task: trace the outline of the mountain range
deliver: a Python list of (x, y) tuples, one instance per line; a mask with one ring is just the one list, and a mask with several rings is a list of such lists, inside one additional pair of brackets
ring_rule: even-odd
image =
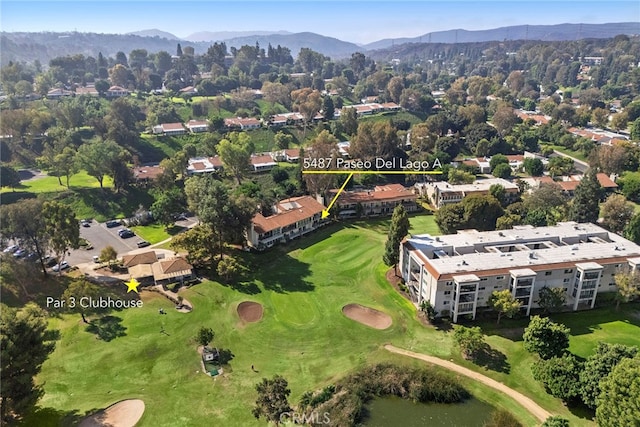
[(127, 53), (134, 49), (145, 49), (149, 52), (156, 52), (162, 50), (172, 53), (176, 52), (178, 42), (182, 47), (193, 46), (196, 53), (203, 54), (214, 41), (224, 41), (228, 47), (239, 47), (246, 44), (253, 45), (257, 42), (263, 47), (280, 45), (288, 47), (295, 57), (302, 47), (307, 47), (335, 59), (347, 58), (353, 53), (379, 50), (407, 43), (462, 43), (513, 40), (530, 40), (557, 41), (596, 38), (609, 38), (619, 34), (640, 35), (640, 22), (625, 22), (623, 23), (589, 24), (528, 25), (512, 26), (485, 30), (471, 31), (460, 29), (428, 33), (412, 38), (385, 39), (364, 45), (360, 45), (330, 37), (308, 32), (292, 33), (280, 31), (198, 32), (182, 39), (170, 33), (156, 29), (144, 30), (126, 34), (105, 34), (70, 32), (63, 33), (43, 32), (0, 32), (1, 65), (14, 61), (32, 62), (38, 60), (45, 65), (50, 59), (60, 56), (78, 54), (96, 57), (100, 51), (105, 56), (114, 56), (119, 51)]

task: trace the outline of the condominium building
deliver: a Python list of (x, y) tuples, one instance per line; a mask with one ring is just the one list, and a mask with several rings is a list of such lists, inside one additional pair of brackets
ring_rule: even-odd
[(442, 181), (426, 183), (419, 183), (415, 184), (416, 191), (423, 196), (427, 196), (434, 206), (438, 209), (447, 204), (457, 203), (462, 201), (466, 197), (473, 195), (485, 195), (489, 194), (491, 186), (496, 185), (502, 186), (505, 190), (505, 197), (510, 201), (516, 200), (519, 195), (519, 187), (515, 184), (502, 178), (492, 178), (490, 179), (477, 180), (470, 184), (451, 184)]
[(425, 300), (429, 301), (441, 316), (451, 316), (455, 323), (461, 315), (475, 318), (478, 308), (487, 307), (492, 292), (508, 289), (522, 303), (522, 308), (528, 315), (532, 307), (537, 307), (540, 289), (544, 287), (563, 287), (566, 291), (566, 304), (574, 310), (593, 308), (599, 292), (616, 292), (614, 274), (627, 271), (640, 271), (640, 246), (622, 237), (591, 223), (562, 222), (554, 226), (542, 227), (518, 226), (511, 230), (480, 232), (473, 230), (461, 231), (454, 235), (432, 236), (427, 234), (412, 236), (402, 241), (399, 262), (401, 273), (414, 299), (418, 304)]
[[(367, 190), (363, 189), (344, 191), (340, 194), (336, 204), (339, 218), (370, 217), (391, 215), (396, 206), (402, 205), (407, 212), (412, 212), (417, 210), (417, 195), (409, 188), (407, 188), (400, 184), (388, 184), (375, 187)], [(325, 200), (327, 206), (339, 191), (334, 189), (328, 191)]]

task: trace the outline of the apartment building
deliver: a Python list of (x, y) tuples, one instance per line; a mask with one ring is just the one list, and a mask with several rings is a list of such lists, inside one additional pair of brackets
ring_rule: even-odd
[(447, 204), (457, 203), (462, 201), (466, 197), (473, 195), (487, 195), (492, 185), (499, 185), (505, 188), (505, 197), (510, 200), (516, 200), (519, 194), (519, 189), (516, 184), (501, 178), (492, 178), (490, 179), (477, 180), (470, 184), (451, 184), (442, 181), (427, 183), (419, 183), (415, 184), (416, 191), (423, 196), (427, 196), (434, 206), (438, 209)]
[(563, 222), (549, 227), (518, 226), (511, 230), (480, 232), (473, 230), (461, 231), (454, 235), (432, 236), (427, 234), (412, 236), (402, 241), (399, 262), (402, 276), (417, 304), (427, 299), (442, 316), (451, 316), (454, 322), (464, 315), (475, 319), (478, 308), (487, 307), (492, 292), (508, 289), (522, 303), (522, 309), (529, 315), (531, 308), (538, 307), (539, 290), (544, 287), (563, 287), (566, 291), (566, 304), (574, 310), (593, 308), (598, 294), (602, 292), (616, 292), (614, 274), (626, 271), (640, 271), (640, 246), (592, 223)]
[[(339, 218), (369, 217), (391, 215), (396, 206), (402, 204), (407, 212), (412, 212), (417, 210), (417, 195), (409, 188), (407, 188), (400, 184), (389, 184), (373, 187), (375, 188), (367, 190), (364, 189), (345, 191), (341, 193), (336, 203)], [(329, 205), (338, 190), (329, 190), (325, 199), (325, 204)]]

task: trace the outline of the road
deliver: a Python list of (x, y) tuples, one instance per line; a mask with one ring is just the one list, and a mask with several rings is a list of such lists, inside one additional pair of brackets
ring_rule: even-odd
[(560, 152), (555, 150), (554, 149), (553, 155), (564, 157), (566, 157), (572, 159), (574, 163), (574, 168), (578, 171), (582, 173), (586, 172), (589, 167), (589, 164), (576, 158)]

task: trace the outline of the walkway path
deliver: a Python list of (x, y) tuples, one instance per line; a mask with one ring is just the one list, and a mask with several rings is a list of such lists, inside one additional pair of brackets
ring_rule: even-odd
[(435, 357), (399, 348), (392, 345), (385, 345), (384, 348), (391, 352), (418, 359), (444, 368), (456, 372), (473, 379), (501, 392), (514, 399), (529, 411), (533, 415), (542, 421), (553, 415), (534, 402), (533, 400), (497, 381), (484, 375), (458, 365), (452, 362)]

